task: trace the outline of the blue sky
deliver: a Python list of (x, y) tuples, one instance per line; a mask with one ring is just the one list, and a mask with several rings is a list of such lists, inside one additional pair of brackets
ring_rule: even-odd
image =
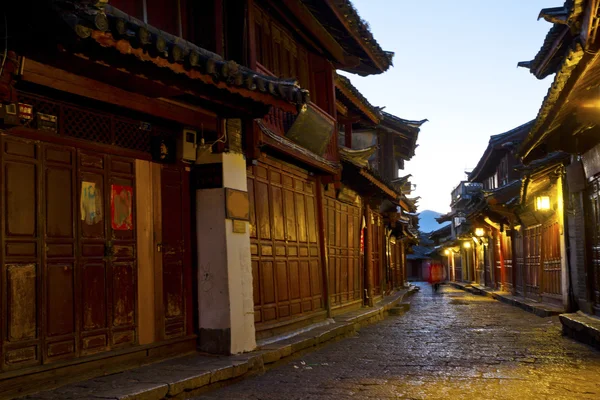
[(368, 22), (375, 37), (383, 49), (395, 52), (394, 67), (384, 74), (366, 77), (348, 75), (353, 83), (373, 105), (386, 107), (386, 111), (406, 119), (429, 119), (422, 128), (415, 157), (405, 165), (405, 173), (413, 174), (413, 181), (417, 186), (416, 194), (422, 197), (419, 203), (419, 210), (429, 209), (441, 212), (449, 212), (450, 192), (465, 176), (464, 171), (474, 167), (485, 149), (490, 135), (504, 132), (535, 118), (553, 78), (539, 81), (525, 69), (516, 67), (517, 62), (531, 60), (540, 48), (551, 24), (536, 18), (542, 8), (562, 6), (562, 0), (457, 0), (352, 0), (362, 18)]

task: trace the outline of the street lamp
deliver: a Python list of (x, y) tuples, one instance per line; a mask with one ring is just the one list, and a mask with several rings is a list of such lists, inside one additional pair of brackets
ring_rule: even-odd
[(482, 228), (476, 228), (475, 231), (475, 235), (478, 237), (483, 237), (485, 233), (485, 230)]
[(536, 197), (535, 206), (535, 210), (538, 211), (546, 211), (550, 210), (551, 206), (550, 201), (550, 197), (548, 196), (538, 196)]

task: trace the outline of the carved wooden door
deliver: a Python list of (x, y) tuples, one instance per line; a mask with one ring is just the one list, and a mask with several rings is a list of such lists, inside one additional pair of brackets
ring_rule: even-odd
[(186, 217), (189, 213), (189, 196), (185, 184), (184, 170), (178, 167), (163, 166), (161, 175), (162, 227), (162, 242), (159, 246), (162, 253), (163, 301), (164, 326), (162, 326), (164, 338), (182, 337), (186, 331), (186, 281), (185, 277), (187, 272), (186, 235), (187, 230)]
[(87, 152), (79, 150), (78, 155), (78, 183), (77, 187), (79, 238), (79, 264), (80, 272), (79, 281), (82, 291), (81, 353), (88, 354), (137, 343), (136, 301), (137, 297), (136, 240), (135, 223), (135, 163), (132, 159)]
[(135, 311), (136, 289), (134, 181), (134, 165), (132, 160), (98, 154), (89, 154), (72, 148), (2, 136), (0, 157), (2, 169), (0, 207), (3, 211), (0, 237), (2, 241), (0, 281), (2, 285), (0, 350), (1, 368), (7, 370), (53, 362), (135, 343), (137, 339)]

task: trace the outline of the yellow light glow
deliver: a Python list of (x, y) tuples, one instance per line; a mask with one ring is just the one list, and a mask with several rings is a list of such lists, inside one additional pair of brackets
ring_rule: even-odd
[(471, 243), (467, 241), (468, 242), (464, 242), (463, 246), (466, 250), (467, 249), (471, 248)]
[(445, 255), (450, 255), (450, 250), (446, 249), (444, 252)]
[(537, 196), (536, 199), (536, 210), (541, 211), (545, 211), (550, 210), (550, 197), (548, 196)]
[(476, 228), (475, 231), (475, 235), (479, 237), (480, 237), (484, 236), (485, 232), (483, 228)]

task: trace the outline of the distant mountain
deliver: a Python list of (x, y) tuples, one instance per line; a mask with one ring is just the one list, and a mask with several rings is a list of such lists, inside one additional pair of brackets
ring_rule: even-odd
[(441, 216), (442, 214), (438, 212), (430, 210), (425, 210), (419, 213), (419, 231), (426, 233), (432, 232), (442, 227), (450, 223), (446, 222), (440, 225), (435, 219)]

